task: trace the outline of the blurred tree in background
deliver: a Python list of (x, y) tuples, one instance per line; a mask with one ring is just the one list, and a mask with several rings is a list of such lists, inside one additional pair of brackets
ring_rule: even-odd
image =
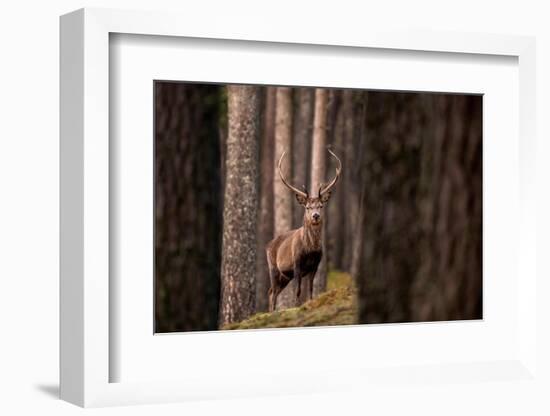
[(421, 174), (418, 199), (421, 232), (419, 240), (420, 262), (411, 292), (410, 320), (448, 320), (481, 318), (482, 308), (482, 108), (482, 97), (459, 95), (433, 95), (425, 107), (426, 114), (431, 114), (421, 150)]
[(258, 211), (257, 226), (257, 253), (256, 276), (256, 311), (261, 312), (268, 310), (268, 290), (270, 285), (267, 261), (264, 251), (267, 243), (273, 238), (274, 230), (274, 192), (273, 194), (275, 163), (274, 159), (275, 145), (275, 123), (276, 87), (268, 87), (263, 89), (263, 96), (261, 116), (260, 170), (260, 206)]
[[(288, 152), (292, 147), (293, 111), (293, 89), (288, 87), (276, 87), (276, 94), (275, 121), (275, 143), (274, 168), (272, 172), (274, 184), (274, 233), (270, 240), (274, 236), (282, 234), (292, 229), (293, 213), (293, 208), (295, 208), (295, 200), (294, 196), (283, 183), (279, 175), (277, 163), (283, 152)], [(277, 309), (283, 309), (288, 308), (294, 305), (294, 291), (293, 289), (295, 282), (291, 282), (286, 290), (282, 292), (279, 298)], [(287, 178), (292, 177), (292, 165), (288, 161), (281, 166), (282, 174)], [(265, 251), (261, 254), (265, 257)]]
[(155, 332), (210, 330), (217, 328), (220, 287), (221, 236), (222, 216), (220, 174), (220, 147), (218, 121), (220, 114), (220, 86), (163, 82), (155, 82), (155, 221)]
[[(329, 92), (324, 88), (315, 88), (315, 95), (314, 117), (312, 138), (311, 159), (310, 195), (318, 196), (320, 188), (327, 183), (325, 176), (327, 171), (326, 166), (327, 128), (327, 112)], [(326, 290), (327, 282), (327, 259), (326, 240), (327, 220), (322, 223), (323, 231), (323, 238), (322, 243), (323, 251), (323, 255), (313, 282), (313, 295), (317, 296)]]
[(376, 92), (369, 92), (365, 135), (361, 141), (360, 181), (362, 188), (359, 231), (361, 235), (359, 253), (356, 260), (359, 264), (352, 268), (359, 290), (359, 321), (368, 323), (481, 318), (482, 304), (482, 112), (480, 96)]

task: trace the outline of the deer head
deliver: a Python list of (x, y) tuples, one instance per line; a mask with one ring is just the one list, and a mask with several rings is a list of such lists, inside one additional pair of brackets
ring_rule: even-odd
[(298, 189), (287, 182), (282, 173), (281, 169), (281, 165), (286, 152), (285, 150), (281, 156), (278, 163), (278, 172), (283, 183), (292, 191), (293, 191), (299, 204), (305, 208), (304, 225), (311, 225), (316, 226), (322, 224), (322, 211), (324, 204), (328, 202), (332, 193), (332, 189), (337, 182), (341, 174), (342, 166), (340, 159), (329, 149), (326, 150), (337, 160), (338, 164), (336, 168), (336, 175), (327, 185), (321, 184), (319, 188), (316, 196), (310, 196), (305, 185), (304, 184), (303, 191)]

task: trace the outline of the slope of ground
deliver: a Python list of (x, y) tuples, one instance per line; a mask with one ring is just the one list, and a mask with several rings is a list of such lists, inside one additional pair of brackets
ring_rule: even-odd
[(227, 325), (222, 328), (226, 330), (237, 329), (280, 328), (353, 324), (357, 324), (357, 316), (356, 293), (351, 276), (347, 273), (331, 271), (327, 280), (327, 291), (316, 298), (296, 308), (291, 308), (271, 313), (260, 313), (240, 322)]

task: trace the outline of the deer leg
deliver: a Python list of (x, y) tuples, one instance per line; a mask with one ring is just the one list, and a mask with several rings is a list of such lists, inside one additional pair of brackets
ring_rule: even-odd
[(274, 312), (276, 308), (276, 304), (278, 295), (278, 291), (276, 289), (272, 290), (270, 288), (269, 303), (269, 312)]
[(269, 312), (273, 312), (275, 310), (277, 297), (281, 290), (283, 290), (279, 288), (279, 272), (276, 267), (273, 266), (270, 259), (269, 252), (267, 252), (267, 258), (268, 268), (270, 280), (270, 288), (268, 292), (269, 306)]
[(277, 298), (279, 294), (281, 291), (280, 286), (276, 284), (276, 285), (271, 287), (269, 290), (269, 312), (274, 312), (276, 309)]
[(277, 305), (277, 299), (279, 295), (282, 291), (287, 285), (290, 280), (283, 275), (279, 273), (275, 280), (275, 284), (269, 290), (269, 312), (275, 312)]
[(315, 278), (317, 270), (317, 266), (314, 271), (310, 274), (309, 279), (310, 279), (309, 290), (309, 300), (313, 299), (314, 277)]
[(301, 287), (302, 281), (302, 276), (299, 265), (297, 263), (294, 267), (294, 277), (297, 281), (296, 293), (295, 300), (295, 306), (300, 306)]
[(277, 305), (277, 300), (279, 295), (286, 286), (287, 285), (289, 281), (284, 275), (280, 274), (279, 276), (280, 282), (274, 288), (272, 292), (272, 299), (270, 312), (272, 312), (276, 311)]
[(268, 300), (269, 304), (268, 307), (268, 311), (270, 312), (272, 311), (273, 297), (273, 291), (271, 287), (270, 287), (268, 291)]
[(312, 279), (311, 274), (306, 274), (308, 275), (303, 276), (303, 289), (305, 292), (305, 300), (306, 302), (310, 300), (311, 300), (311, 295)]
[[(303, 277), (299, 276), (297, 278), (297, 282), (296, 299), (297, 303), (299, 303), (299, 299), (301, 295), (301, 286), (302, 278)], [(297, 306), (299, 306), (298, 304)]]
[(275, 311), (277, 307), (277, 299), (279, 295), (286, 287), (290, 281), (288, 277), (281, 273), (278, 273), (278, 278), (277, 276), (276, 282), (277, 282), (273, 289), (273, 299), (271, 312)]

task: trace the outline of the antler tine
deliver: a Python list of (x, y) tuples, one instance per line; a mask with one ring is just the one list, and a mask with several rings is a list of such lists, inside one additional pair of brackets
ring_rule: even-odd
[(333, 179), (326, 187), (322, 188), (322, 185), (319, 191), (319, 195), (321, 195), (331, 190), (332, 188), (337, 182), (340, 176), (342, 168), (342, 164), (340, 160), (336, 155), (337, 154), (333, 153), (331, 149), (327, 148), (328, 152), (337, 160), (338, 164), (336, 168), (336, 175)]
[(323, 190), (324, 184), (325, 183), (320, 183), (318, 193), (318, 197), (321, 198)]
[(282, 173), (281, 167), (282, 161), (286, 153), (284, 150), (278, 162), (278, 169), (280, 177), (283, 183), (290, 189), (297, 194), (302, 196), (306, 198), (308, 197), (307, 193), (305, 193), (291, 185), (286, 181)]

